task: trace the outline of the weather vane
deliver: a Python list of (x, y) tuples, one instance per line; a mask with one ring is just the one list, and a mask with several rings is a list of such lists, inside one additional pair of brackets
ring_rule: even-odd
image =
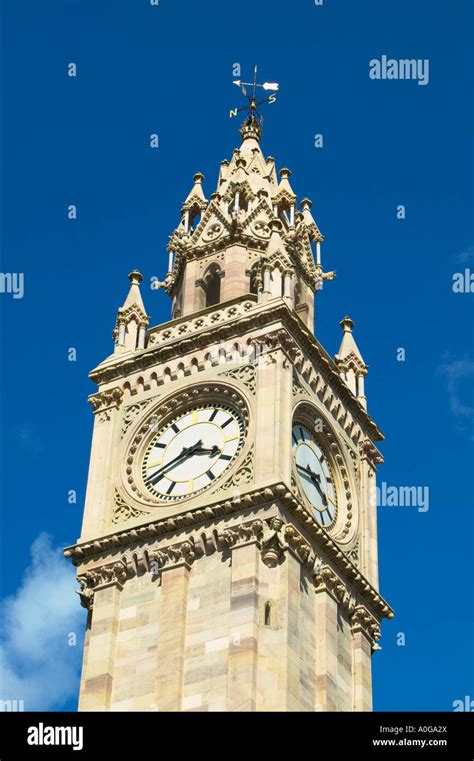
[[(277, 91), (279, 88), (279, 84), (275, 82), (265, 82), (262, 84), (257, 83), (257, 65), (254, 68), (254, 77), (253, 82), (243, 82), (240, 80), (235, 80), (232, 82), (241, 89), (243, 94), (248, 99), (248, 104), (239, 108), (231, 109), (229, 114), (230, 118), (235, 117), (240, 111), (248, 111), (248, 115), (244, 123), (246, 126), (261, 126), (263, 119), (258, 111), (258, 107), (266, 103), (274, 103), (276, 100), (276, 96), (273, 92), (268, 97), (261, 100), (257, 100), (257, 88), (261, 88), (266, 91)], [(250, 95), (248, 92), (247, 87), (252, 88)]]

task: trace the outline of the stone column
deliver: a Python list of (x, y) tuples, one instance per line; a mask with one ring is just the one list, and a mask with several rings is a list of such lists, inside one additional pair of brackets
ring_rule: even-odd
[(140, 324), (138, 338), (138, 343), (137, 348), (140, 349), (144, 349), (145, 347), (146, 331), (146, 326)]
[(316, 589), (316, 654), (315, 677), (316, 682), (315, 699), (315, 710), (322, 711), (337, 711), (337, 599), (331, 592), (332, 582), (332, 574), (330, 569), (325, 568), (317, 578), (318, 585)]
[(227, 702), (227, 711), (241, 712), (255, 711), (257, 699), (256, 693), (257, 683), (258, 651), (259, 589), (259, 566), (261, 562), (258, 536), (261, 529), (261, 521), (234, 529), (229, 529), (224, 532), (224, 540), (231, 549), (231, 585)]
[(352, 636), (353, 684), (353, 711), (372, 711), (372, 686), (371, 667), (372, 639), (366, 627), (368, 620), (372, 618), (363, 607), (360, 606), (356, 608), (352, 617)]
[(157, 641), (156, 661), (157, 665), (156, 676), (157, 691), (156, 696), (157, 711), (180, 711), (182, 707), (182, 697), (188, 592), (190, 567), (195, 555), (187, 542), (181, 548), (170, 550), (158, 551), (153, 557), (161, 568), (161, 583), (159, 629)]
[(361, 555), (361, 571), (373, 586), (378, 590), (378, 559), (377, 536), (377, 502), (376, 479), (376, 463), (383, 461), (380, 454), (369, 439), (365, 439), (359, 442), (360, 462), (361, 519), (361, 534), (362, 538)]
[(123, 395), (123, 390), (117, 387), (108, 391), (100, 392), (89, 397), (89, 401), (92, 405), (95, 416), (87, 487), (81, 534), (81, 542), (92, 536), (96, 536), (107, 533), (108, 521), (108, 510), (113, 499), (112, 486), (110, 475), (114, 468), (117, 453), (116, 438), (118, 434), (119, 410)]
[(117, 343), (118, 346), (124, 346), (125, 343), (126, 325), (124, 322), (120, 322), (119, 325), (119, 333)]
[(285, 554), (285, 560), (281, 567), (281, 572), (283, 577), (282, 592), (285, 603), (282, 624), (286, 632), (285, 642), (286, 662), (285, 667), (280, 677), (278, 688), (284, 696), (284, 702), (280, 710), (289, 711), (301, 711), (300, 696), (300, 676), (299, 615), (301, 566), (299, 560), (288, 550)]
[(94, 588), (93, 601), (89, 614), (90, 620), (90, 627), (87, 633), (87, 650), (84, 657), (78, 711), (105, 711), (110, 710), (112, 699), (113, 677), (116, 643), (119, 625), (121, 582), (111, 582)]

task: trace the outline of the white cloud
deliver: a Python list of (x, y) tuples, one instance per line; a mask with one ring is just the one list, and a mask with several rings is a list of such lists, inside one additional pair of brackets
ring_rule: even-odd
[[(78, 693), (85, 619), (85, 614), (74, 591), (77, 586), (75, 579), (75, 569), (62, 557), (62, 548), (52, 548), (50, 536), (43, 533), (38, 536), (31, 546), (31, 562), (25, 573), (21, 584), (15, 594), (2, 600), (2, 614), (0, 638), (0, 653), (1, 699), (6, 700), (24, 700), (24, 710), (59, 710), (68, 699), (74, 699)], [(72, 632), (77, 638), (75, 647), (67, 643)]]
[(469, 247), (465, 249), (465, 250), (458, 254), (456, 258), (462, 263), (467, 263), (473, 260), (474, 258), (474, 246), (469, 246)]
[[(467, 381), (474, 377), (474, 361), (464, 359), (446, 362), (438, 368), (438, 373), (443, 377), (445, 381), (450, 409), (454, 416), (461, 420), (471, 423), (474, 421), (474, 412), (472, 388), (472, 383)], [(469, 390), (466, 394), (466, 386)]]

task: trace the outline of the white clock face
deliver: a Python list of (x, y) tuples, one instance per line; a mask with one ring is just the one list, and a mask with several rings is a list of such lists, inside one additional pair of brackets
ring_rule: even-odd
[(328, 462), (316, 438), (305, 425), (296, 423), (293, 427), (292, 432), (293, 452), (298, 480), (302, 489), (313, 509), (313, 514), (320, 525), (326, 529), (332, 528), (335, 522), (337, 511), (337, 499), (333, 476)]
[(244, 438), (244, 424), (238, 413), (232, 407), (216, 403), (196, 407), (175, 418), (156, 434), (147, 447), (142, 464), (142, 478), (145, 488), (156, 497), (166, 501), (174, 501), (186, 498), (207, 488), (230, 467), (242, 447)]

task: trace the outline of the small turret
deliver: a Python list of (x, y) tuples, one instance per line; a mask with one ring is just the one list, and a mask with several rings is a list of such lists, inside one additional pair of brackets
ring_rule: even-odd
[(114, 353), (122, 353), (125, 351), (134, 351), (144, 349), (146, 341), (146, 330), (150, 319), (145, 310), (139, 286), (143, 279), (142, 274), (137, 270), (133, 270), (128, 277), (131, 284), (128, 295), (122, 307), (118, 309), (117, 317), (113, 335), (115, 342), (115, 348)]
[(354, 338), (352, 331), (354, 327), (354, 323), (347, 315), (340, 323), (343, 333), (340, 347), (338, 352), (335, 356), (335, 361), (341, 376), (358, 400), (366, 410), (367, 406), (364, 385), (364, 379), (367, 374), (368, 368), (364, 361)]

